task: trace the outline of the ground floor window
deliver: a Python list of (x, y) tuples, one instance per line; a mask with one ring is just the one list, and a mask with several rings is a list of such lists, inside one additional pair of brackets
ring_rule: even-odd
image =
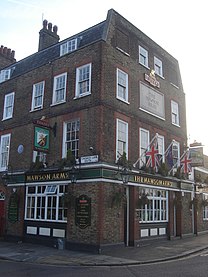
[[(203, 220), (208, 220), (208, 206), (203, 206)], [(208, 200), (208, 194), (203, 194), (203, 200), (207, 202)]]
[(146, 189), (146, 188), (140, 190), (140, 195), (142, 195), (146, 196), (147, 200), (145, 203), (141, 203), (138, 209), (137, 208), (137, 212), (140, 222), (146, 223), (147, 222), (167, 222), (168, 220), (168, 192), (164, 190), (154, 189)]
[(62, 222), (67, 220), (67, 208), (63, 205), (62, 197), (66, 190), (66, 185), (56, 185), (34, 185), (26, 187), (26, 198), (25, 215), (25, 219), (33, 220), (52, 221), (60, 221)]

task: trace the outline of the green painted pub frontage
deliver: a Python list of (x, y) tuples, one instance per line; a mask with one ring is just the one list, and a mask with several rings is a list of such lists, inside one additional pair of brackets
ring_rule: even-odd
[(153, 175), (131, 171), (128, 182), (123, 182), (122, 175), (115, 166), (106, 165), (98, 162), (77, 167), (74, 173), (72, 169), (62, 170), (57, 170), (21, 173), (7, 176), (7, 185), (4, 186), (7, 197), (4, 198), (5, 206), (5, 212), (4, 235), (6, 239), (47, 244), (58, 248), (58, 243), (60, 239), (67, 249), (77, 249), (101, 252), (103, 247), (119, 245), (133, 246), (150, 239), (169, 239), (197, 234), (197, 218), (200, 214), (195, 205), (194, 200), (197, 196), (193, 183), (187, 180), (181, 180), (174, 178), (165, 178), (158, 175)]

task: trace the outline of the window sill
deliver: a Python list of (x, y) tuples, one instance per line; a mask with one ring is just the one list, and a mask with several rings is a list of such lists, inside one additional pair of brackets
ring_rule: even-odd
[(59, 102), (57, 103), (53, 103), (50, 105), (51, 107), (59, 105), (66, 103), (65, 99), (64, 101)]
[(30, 112), (34, 112), (39, 111), (43, 109), (43, 107), (39, 107), (41, 108), (35, 108), (37, 109), (30, 110)]
[(7, 117), (9, 118), (3, 118), (2, 121), (6, 121), (7, 120), (12, 119), (12, 117)]
[(91, 95), (91, 92), (87, 93), (86, 93), (79, 95), (77, 95), (73, 98), (74, 100), (77, 99), (90, 95)]
[(142, 63), (140, 62), (138, 63), (147, 69), (150, 70), (150, 68)]
[(172, 122), (172, 126), (173, 125), (177, 127), (180, 128), (181, 126)]
[(124, 103), (129, 105), (131, 103), (119, 97), (117, 97), (118, 100)]

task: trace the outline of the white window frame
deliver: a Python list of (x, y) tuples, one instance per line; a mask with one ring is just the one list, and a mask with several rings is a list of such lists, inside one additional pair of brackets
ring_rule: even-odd
[(1, 83), (9, 79), (10, 79), (11, 69), (4, 69), (6, 70), (1, 70), (0, 73), (0, 83)]
[(3, 116), (3, 120), (5, 120), (9, 119), (13, 117), (14, 99), (15, 93), (13, 92), (6, 94), (4, 100), (4, 107)]
[[(140, 128), (140, 143), (139, 147), (140, 159), (141, 157), (140, 162), (140, 167), (141, 167), (145, 166), (146, 162), (146, 157), (145, 152), (148, 148), (150, 141), (150, 135), (149, 130), (143, 129), (145, 128)], [(147, 139), (146, 138), (146, 142), (142, 139), (144, 138), (143, 134), (145, 135)]]
[[(206, 220), (207, 222), (208, 218), (208, 206), (203, 206), (203, 220)], [(204, 200), (208, 201), (208, 194), (203, 193), (203, 200)]]
[(172, 100), (171, 101), (171, 118), (172, 124), (179, 127), (180, 126), (179, 121), (179, 104), (176, 102)]
[(139, 45), (139, 63), (148, 68), (149, 68), (148, 65), (148, 51), (146, 49)]
[(67, 207), (65, 207), (62, 198), (66, 190), (67, 184), (51, 184), (46, 186), (44, 185), (39, 185), (33, 184), (35, 185), (26, 186), (26, 190), (25, 213), (25, 220), (42, 221), (63, 222), (67, 222)]
[[(126, 153), (126, 157), (128, 160), (128, 123), (122, 120), (118, 119), (116, 121), (116, 159), (117, 161), (124, 152)], [(125, 128), (121, 128), (122, 125)]]
[[(31, 109), (32, 111), (41, 109), (43, 108), (44, 92), (45, 85), (45, 81), (40, 82), (35, 84), (33, 84), (33, 87), (32, 102)], [(38, 104), (36, 103), (36, 99), (40, 99), (40, 103)]]
[[(123, 71), (118, 68), (117, 69), (117, 99), (118, 99), (127, 103), (128, 103), (128, 75), (127, 73)], [(123, 97), (122, 95), (121, 95), (120, 90), (122, 90)]]
[(164, 136), (160, 135), (157, 136), (158, 148), (158, 153), (161, 158), (162, 162), (165, 162), (165, 157), (164, 153), (165, 151)]
[(140, 194), (144, 194), (147, 195), (149, 202), (148, 204), (144, 204), (138, 209), (136, 209), (139, 219), (140, 222), (144, 223), (155, 222), (153, 223), (162, 222), (168, 222), (168, 191), (163, 190), (159, 189), (142, 189)]
[(71, 52), (75, 51), (77, 48), (77, 38), (73, 39), (67, 41), (60, 45), (60, 56), (62, 56)]
[(0, 171), (4, 171), (8, 169), (7, 168), (9, 163), (9, 152), (10, 148), (11, 134), (5, 134), (7, 135), (3, 135), (1, 136), (0, 147)]
[[(61, 104), (66, 102), (66, 88), (67, 78), (67, 74), (65, 71), (65, 73), (58, 75), (54, 77), (53, 92), (52, 105), (54, 105)], [(60, 90), (63, 95), (64, 96), (60, 99), (56, 99), (58, 98), (58, 93), (60, 92)], [(61, 87), (56, 87), (59, 86), (58, 83), (63, 77), (64, 79), (61, 83)]]
[[(66, 158), (67, 156), (67, 151), (70, 149), (75, 158), (78, 158), (79, 154), (79, 145), (80, 127), (80, 120), (78, 119), (74, 119), (76, 120), (73, 120), (66, 122), (63, 123), (63, 145), (62, 154), (62, 158)], [(69, 123), (71, 127), (71, 128), (67, 133), (68, 125)], [(69, 139), (66, 138), (70, 137), (69, 138)]]
[[(90, 63), (77, 68), (76, 71), (76, 85), (75, 94), (75, 98), (83, 97), (91, 94), (91, 78), (92, 64)], [(83, 71), (88, 68), (88, 71), (87, 76), (81, 76), (87, 74), (83, 74)], [(81, 89), (83, 86), (84, 92), (81, 92)]]
[(154, 68), (155, 74), (156, 74), (161, 77), (163, 78), (163, 66), (162, 61), (158, 58), (154, 56)]
[[(175, 166), (176, 164), (178, 168), (180, 165), (180, 143), (176, 141), (174, 141), (172, 147), (173, 165), (174, 164)], [(174, 171), (175, 172), (177, 169), (174, 170)]]
[(43, 152), (35, 151), (33, 151), (33, 162), (35, 163), (37, 161), (37, 157), (38, 157), (38, 161), (41, 162), (46, 163), (47, 159), (47, 153)]

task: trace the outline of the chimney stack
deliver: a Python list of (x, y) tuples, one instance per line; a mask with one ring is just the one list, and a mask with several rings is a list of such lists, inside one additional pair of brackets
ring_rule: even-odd
[(0, 69), (1, 69), (14, 63), (15, 61), (16, 63), (16, 59), (14, 58), (15, 54), (15, 51), (10, 49), (10, 48), (5, 47), (2, 45), (1, 44), (0, 51)]
[(52, 23), (48, 23), (47, 19), (46, 21), (45, 19), (43, 22), (43, 28), (40, 30), (39, 35), (39, 44), (38, 51), (40, 51), (59, 42), (59, 36), (57, 34), (58, 29), (56, 25), (52, 26)]

